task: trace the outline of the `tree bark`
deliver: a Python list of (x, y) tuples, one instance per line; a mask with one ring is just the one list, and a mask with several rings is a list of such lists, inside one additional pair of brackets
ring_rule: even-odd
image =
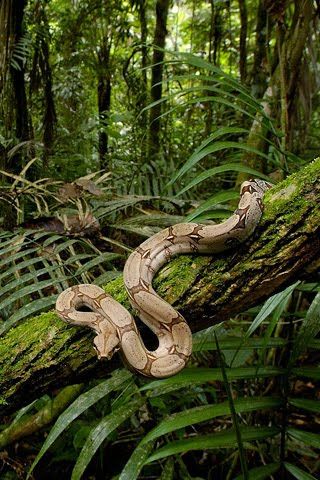
[(247, 73), (247, 40), (248, 18), (247, 11), (246, 0), (238, 0), (239, 5), (240, 19), (241, 23), (240, 34), (240, 61), (239, 66), (241, 83), (244, 84), (246, 83)]
[(268, 74), (267, 59), (267, 30), (268, 26), (267, 19), (267, 13), (265, 7), (264, 1), (260, 0), (257, 10), (256, 36), (254, 54), (254, 58), (252, 70), (250, 74), (251, 80), (251, 91), (254, 96), (261, 99), (267, 87), (267, 78)]
[[(27, 0), (20, 0), (15, 2), (11, 2), (6, 13), (9, 17), (0, 19), (6, 24), (0, 26), (0, 28), (4, 27), (4, 34), (12, 38), (3, 38), (0, 44), (0, 49), (4, 43), (6, 53), (2, 57), (7, 64), (2, 67), (10, 73), (3, 79), (4, 85), (8, 92), (9, 100), (5, 100), (7, 110), (6, 115), (10, 120), (10, 125), (5, 123), (5, 130), (7, 130), (8, 137), (15, 137), (18, 145), (32, 140), (33, 136), (31, 117), (29, 116), (25, 82), (25, 59), (20, 59), (22, 53), (14, 55), (14, 50), (23, 39), (24, 32), (23, 21)], [(17, 148), (16, 153), (9, 158), (5, 152), (4, 156), (4, 167), (6, 171), (15, 174), (19, 174), (26, 162), (32, 158), (32, 149), (28, 148), (25, 154), (22, 148)], [(3, 209), (3, 227), (8, 230), (13, 229), (17, 223), (17, 212), (14, 207), (8, 204), (4, 204)], [(14, 118), (13, 122), (10, 117)]]
[(99, 137), (99, 149), (100, 169), (108, 169), (109, 165), (107, 160), (108, 146), (108, 134), (106, 129), (107, 127), (111, 104), (111, 87), (110, 57), (111, 43), (108, 38), (104, 38), (102, 43), (100, 46), (100, 51), (98, 55), (98, 106), (100, 126)]
[[(272, 110), (278, 106), (277, 102), (280, 92), (284, 95), (283, 91), (286, 87), (286, 94), (285, 108), (289, 105), (289, 101), (296, 92), (299, 84), (298, 80), (300, 75), (304, 49), (308, 38), (311, 33), (310, 23), (315, 12), (312, 0), (307, 0), (303, 2), (296, 2), (294, 16), (291, 26), (286, 35), (279, 50), (282, 57), (286, 64), (281, 66), (279, 57), (277, 66), (274, 70), (270, 79), (269, 84), (264, 94), (262, 103), (264, 112), (267, 116), (272, 117)], [(268, 134), (268, 127), (261, 114), (258, 113), (251, 127), (247, 141), (247, 145), (264, 152), (267, 144), (266, 138)], [(246, 153), (242, 160), (243, 163), (262, 172), (265, 170), (265, 165), (261, 163), (261, 157), (254, 153)], [(239, 185), (248, 178), (248, 174), (239, 173), (235, 184)], [(282, 79), (281, 74), (281, 70), (285, 70), (287, 78), (291, 79), (285, 86), (281, 85)], [(280, 19), (282, 15), (279, 2), (277, 13)], [(290, 110), (286, 110), (285, 112), (286, 116)], [(271, 12), (275, 15), (275, 11)]]
[[(170, 2), (170, 0), (157, 0), (156, 5), (156, 23), (154, 35), (154, 47), (151, 86), (151, 101), (155, 102), (161, 99), (162, 95), (163, 64), (165, 43), (167, 32), (167, 20)], [(149, 158), (151, 159), (159, 153), (160, 143), (160, 124), (161, 106), (160, 102), (151, 108), (150, 113), (150, 124), (149, 147)]]
[[(264, 200), (265, 210), (262, 220), (252, 238), (238, 250), (214, 256), (181, 256), (164, 266), (156, 277), (154, 287), (160, 295), (175, 306), (184, 315), (194, 332), (225, 320), (262, 302), (271, 295), (318, 269), (320, 264), (320, 158), (296, 174), (289, 177), (267, 193)], [(105, 375), (120, 366), (117, 354), (110, 362), (98, 362), (93, 348), (91, 331), (66, 325), (51, 311), (24, 322), (6, 333), (0, 341), (0, 413), (13, 411), (44, 393), (67, 384), (85, 381), (87, 377)], [(106, 285), (106, 291), (128, 308), (128, 302), (122, 279), (118, 279)]]

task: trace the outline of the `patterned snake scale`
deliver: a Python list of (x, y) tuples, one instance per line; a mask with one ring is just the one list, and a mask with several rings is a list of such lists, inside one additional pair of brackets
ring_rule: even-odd
[[(56, 310), (59, 316), (69, 324), (90, 327), (98, 334), (94, 339), (94, 345), (99, 358), (111, 358), (114, 352), (120, 349), (130, 367), (141, 374), (150, 377), (162, 378), (174, 375), (184, 368), (192, 352), (192, 339), (191, 332), (184, 318), (169, 304), (157, 295), (152, 286), (152, 280), (157, 271), (175, 255), (186, 253), (212, 254), (236, 247), (250, 236), (261, 218), (263, 209), (262, 200), (264, 192), (272, 186), (268, 182), (256, 179), (244, 182), (241, 186), (240, 200), (237, 209), (232, 216), (222, 223), (215, 225), (206, 225), (194, 223), (181, 223), (162, 230), (145, 241), (129, 256), (124, 268), (124, 281), (132, 307), (138, 311), (141, 319), (158, 337), (159, 344), (155, 351), (148, 351), (142, 340), (133, 317), (123, 306), (97, 286), (89, 284), (73, 286), (60, 293), (56, 303)], [(88, 307), (91, 311), (79, 311), (82, 306)]]

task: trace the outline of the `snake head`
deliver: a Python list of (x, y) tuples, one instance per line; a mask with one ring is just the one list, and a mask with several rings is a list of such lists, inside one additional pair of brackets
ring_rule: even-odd
[(260, 195), (262, 194), (273, 186), (272, 184), (264, 180), (258, 179), (250, 179), (250, 180), (243, 182), (241, 186), (241, 198), (245, 194), (247, 193), (252, 194), (256, 194)]
[(274, 186), (269, 182), (264, 180), (258, 179), (254, 179), (253, 182), (264, 192), (272, 188)]
[(120, 343), (119, 338), (115, 332), (111, 331), (105, 331), (98, 334), (94, 339), (94, 347), (96, 351), (99, 360), (103, 358), (111, 359), (114, 353), (120, 348), (119, 343)]

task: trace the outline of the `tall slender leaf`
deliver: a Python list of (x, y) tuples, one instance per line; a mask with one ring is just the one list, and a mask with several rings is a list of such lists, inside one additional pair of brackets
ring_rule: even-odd
[(132, 374), (126, 370), (119, 370), (110, 378), (100, 383), (86, 392), (80, 395), (58, 418), (54, 426), (53, 426), (32, 465), (28, 474), (28, 478), (38, 463), (51, 446), (64, 430), (79, 416), (85, 411), (104, 397), (113, 391), (118, 389), (132, 377)]
[(290, 463), (286, 462), (285, 461), (284, 465), (287, 471), (293, 475), (297, 480), (318, 480), (312, 475), (302, 470), (298, 467)]
[[(163, 447), (158, 449), (157, 452), (149, 457), (146, 463), (149, 463), (169, 456), (187, 452), (191, 450), (204, 450), (209, 449), (232, 448), (237, 446), (237, 438), (234, 430), (230, 429), (213, 434), (203, 435), (175, 441), (169, 443)], [(260, 440), (274, 436), (279, 433), (279, 429), (275, 427), (241, 427), (241, 433), (243, 441), (248, 442), (256, 440)]]
[(140, 398), (127, 402), (113, 411), (102, 419), (90, 432), (78, 458), (72, 473), (71, 480), (79, 480), (96, 452), (106, 438), (143, 405), (145, 401), (141, 396)]

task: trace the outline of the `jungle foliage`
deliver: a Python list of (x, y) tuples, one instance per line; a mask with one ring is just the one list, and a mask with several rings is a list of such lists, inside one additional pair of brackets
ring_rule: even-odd
[[(307, 0), (106, 0), (0, 0), (0, 335), (53, 307), (58, 294), (71, 285), (90, 282), (102, 286), (120, 276), (126, 257), (140, 242), (167, 226), (186, 221), (222, 221), (233, 212), (242, 180), (254, 176), (276, 183), (297, 172), (318, 156), (320, 137), (319, 1)], [(194, 335), (193, 355), (189, 366), (177, 376), (159, 381), (141, 379), (121, 367), (106, 379), (93, 378), (88, 382), (48, 391), (13, 414), (0, 420), (1, 478), (9, 480), (29, 478), (152, 479), (320, 479), (319, 380), (320, 281), (315, 266), (270, 297), (264, 303)]]

